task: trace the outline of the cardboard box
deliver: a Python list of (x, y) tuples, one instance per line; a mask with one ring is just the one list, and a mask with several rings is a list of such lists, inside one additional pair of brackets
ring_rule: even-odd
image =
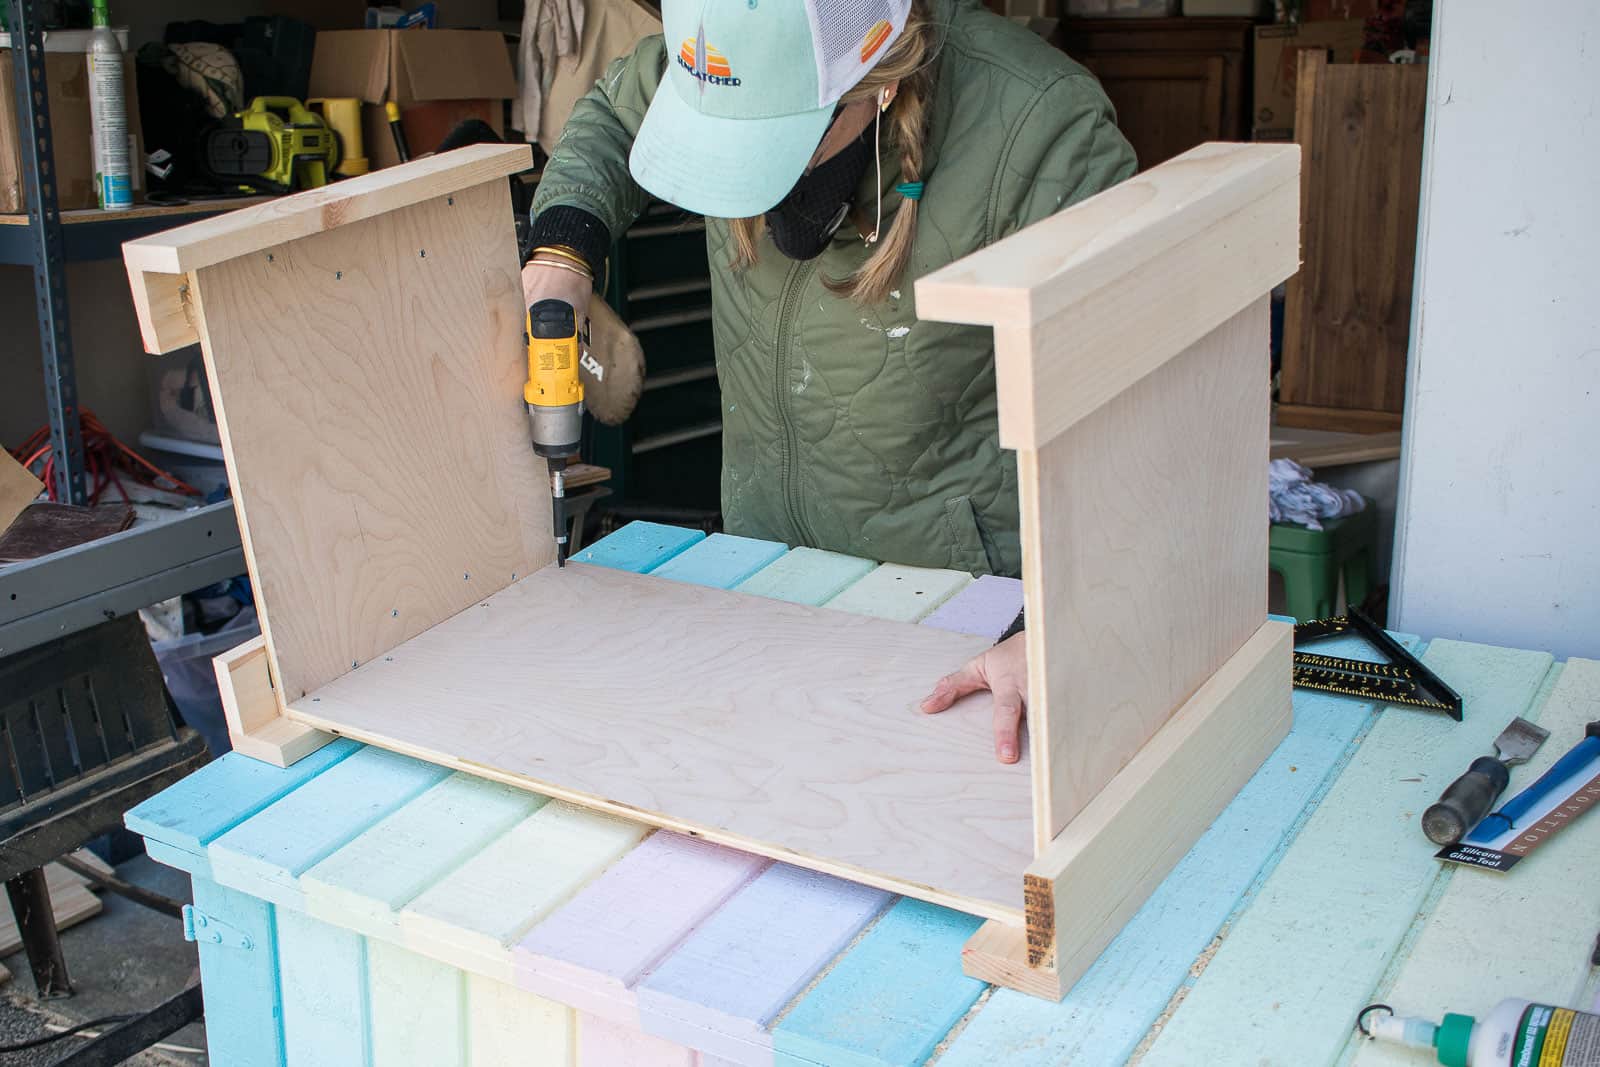
[[(57, 199), (61, 210), (97, 207), (93, 173), (92, 128), (90, 118), (86, 55), (78, 52), (48, 50), (46, 54), (45, 71), (52, 132), (53, 161), (57, 177)], [(18, 136), (12, 53), (9, 48), (0, 51), (0, 213), (23, 212), (22, 144)], [(125, 53), (126, 99), (129, 135), (133, 138), (133, 184), (136, 200), (143, 187), (143, 147), (139, 120), (134, 57)]]
[(1295, 94), (1299, 52), (1308, 48), (1330, 52), (1334, 62), (1355, 62), (1364, 42), (1364, 19), (1331, 21), (1259, 26), (1255, 32), (1253, 111), (1252, 118), (1254, 141), (1288, 141), (1294, 138)]
[(503, 103), (517, 94), (517, 86), (504, 36), (494, 31), (442, 30), (357, 30), (319, 33), (310, 78), (311, 97), (353, 97), (363, 100), (363, 150), (374, 170), (399, 162), (382, 104), (391, 99), (401, 107), (403, 128), (413, 155), (430, 152), (458, 121), (470, 117), (478, 117), (503, 134)]

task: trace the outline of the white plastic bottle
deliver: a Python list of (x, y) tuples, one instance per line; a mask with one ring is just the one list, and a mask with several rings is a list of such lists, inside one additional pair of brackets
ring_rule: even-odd
[(1483, 1019), (1448, 1013), (1438, 1025), (1419, 1017), (1373, 1016), (1367, 1026), (1372, 1037), (1418, 1048), (1434, 1048), (1439, 1063), (1452, 1067), (1600, 1067), (1600, 1016), (1513, 998), (1502, 1001)]
[(132, 206), (131, 152), (126, 111), (124, 59), (118, 38), (110, 26), (106, 0), (92, 0), (93, 29), (87, 57), (95, 181), (99, 207), (106, 210), (128, 209)]

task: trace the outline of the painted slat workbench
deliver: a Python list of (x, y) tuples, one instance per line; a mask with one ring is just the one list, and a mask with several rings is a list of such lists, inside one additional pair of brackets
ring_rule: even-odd
[[(1584, 944), (1600, 922), (1584, 878), (1600, 845), (1600, 819), (1576, 826), (1504, 879), (1438, 868), (1415, 822), (1430, 799), (1518, 711), (1556, 730), (1548, 751), (1516, 781), (1549, 762), (1600, 700), (1600, 667), (1580, 660), (1554, 668), (1548, 655), (1437, 641), (1424, 657), (1466, 697), (1467, 722), (1297, 691), (1293, 732), (1060, 1005), (989, 988), (960, 974), (959, 949), (978, 919), (666, 832), (658, 832), (341, 739), (285, 770), (229, 755), (128, 813), (154, 857), (192, 872), (212, 1062), (225, 1065), (498, 1064), (641, 1067), (746, 1064), (975, 1067), (989, 1064), (1248, 1063), (1426, 1062), (1348, 1044), (1353, 1011), (1374, 998), (1419, 1012), (1483, 1010), (1504, 995), (1544, 996), (1575, 1004), (1587, 993)], [(635, 523), (579, 554), (587, 562), (998, 637), (1021, 605), (1017, 582), (871, 564), (819, 551)], [(1459, 966), (1468, 949), (1486, 965)]]

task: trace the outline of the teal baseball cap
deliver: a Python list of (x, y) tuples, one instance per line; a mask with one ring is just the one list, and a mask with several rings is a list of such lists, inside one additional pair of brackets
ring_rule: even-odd
[(883, 58), (905, 27), (911, 0), (662, 0), (662, 16), (668, 66), (635, 139), (628, 162), (634, 179), (653, 196), (706, 216), (736, 218), (760, 215), (777, 205), (799, 180), (832, 120), (837, 102)]

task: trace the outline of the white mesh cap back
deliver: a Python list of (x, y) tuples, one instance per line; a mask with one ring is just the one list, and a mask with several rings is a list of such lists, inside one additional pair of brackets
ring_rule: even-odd
[(815, 44), (819, 92), (818, 106), (832, 106), (884, 57), (906, 25), (911, 0), (804, 0)]

